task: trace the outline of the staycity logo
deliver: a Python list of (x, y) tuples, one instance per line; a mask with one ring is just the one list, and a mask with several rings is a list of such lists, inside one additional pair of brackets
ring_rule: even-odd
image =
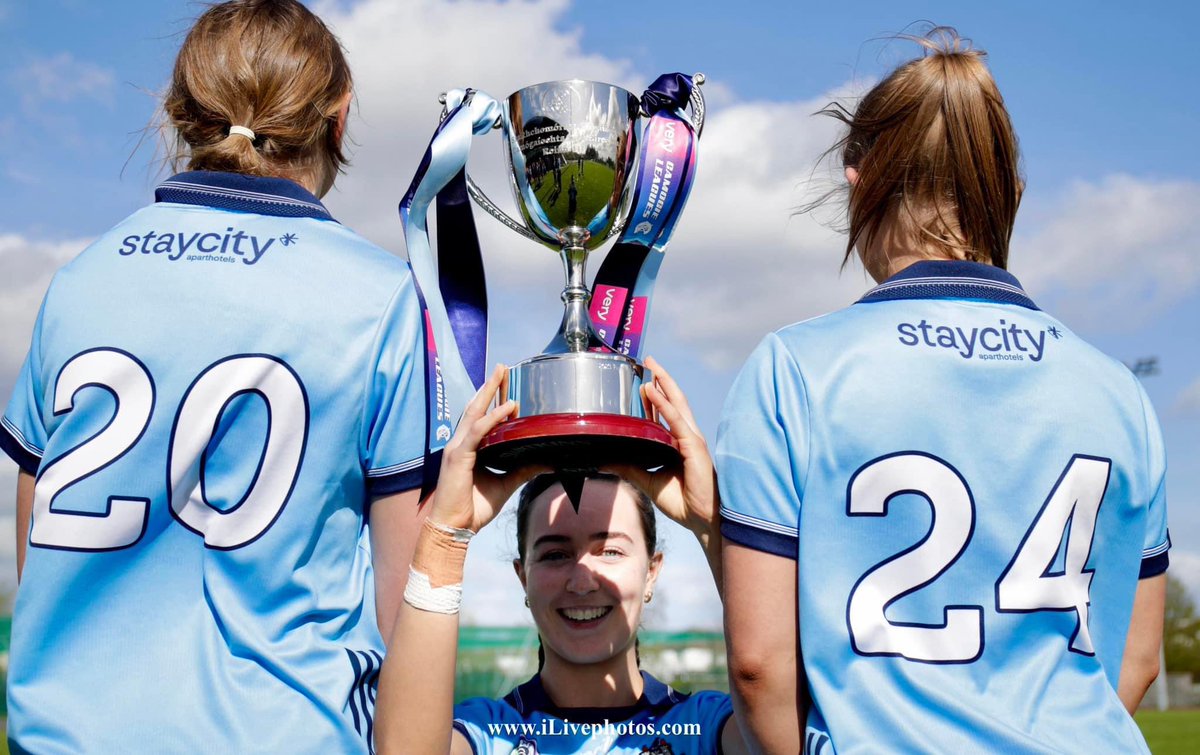
[(1057, 340), (1062, 338), (1063, 332), (1056, 327), (1034, 330), (1000, 319), (996, 326), (966, 328), (936, 324), (923, 319), (918, 323), (901, 322), (896, 326), (899, 342), (905, 346), (933, 348), (950, 350), (964, 359), (977, 359), (993, 361), (1025, 361), (1040, 362), (1045, 355), (1048, 335)]
[(173, 262), (180, 260), (234, 263), (240, 261), (247, 265), (255, 265), (277, 241), (284, 247), (299, 243), (296, 234), (288, 233), (276, 238), (272, 237), (262, 238), (228, 226), (224, 233), (208, 232), (166, 232), (150, 231), (144, 234), (134, 234), (125, 237), (118, 252), (121, 256), (146, 255), (162, 256)]

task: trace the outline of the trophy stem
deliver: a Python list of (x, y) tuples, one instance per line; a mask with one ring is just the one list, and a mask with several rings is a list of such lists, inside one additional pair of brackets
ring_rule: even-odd
[(565, 307), (563, 319), (558, 334), (547, 348), (546, 353), (578, 353), (606, 346), (593, 329), (588, 309), (590, 291), (586, 283), (586, 263), (588, 252), (584, 244), (590, 234), (583, 228), (572, 226), (563, 231), (561, 253), (568, 283), (560, 295)]

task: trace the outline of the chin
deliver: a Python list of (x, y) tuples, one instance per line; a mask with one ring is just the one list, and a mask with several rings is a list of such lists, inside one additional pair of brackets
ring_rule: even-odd
[(635, 644), (636, 634), (628, 631), (589, 634), (588, 636), (570, 636), (571, 629), (566, 629), (566, 631), (542, 632), (543, 641), (549, 650), (569, 664), (580, 666), (602, 664), (627, 653)]

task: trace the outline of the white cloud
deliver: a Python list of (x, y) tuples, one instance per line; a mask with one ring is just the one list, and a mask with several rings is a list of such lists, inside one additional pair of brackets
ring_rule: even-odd
[(1182, 412), (1200, 414), (1200, 378), (1197, 379), (1181, 391), (1174, 404), (1174, 410)]
[[(422, 0), (401, 3), (368, 0), (347, 8), (328, 1), (315, 7), (346, 45), (355, 79), (358, 110), (348, 133), (360, 146), (353, 149), (353, 166), (328, 201), (333, 211), (355, 229), (391, 249), (402, 248), (396, 208), (437, 123), (441, 106), (437, 103), (438, 94), (452, 88), (473, 87), (501, 99), (520, 87), (553, 78), (582, 78), (613, 82), (638, 93), (651, 80), (624, 61), (614, 61), (582, 51), (578, 32), (562, 32), (558, 27), (568, 5), (564, 0), (540, 0), (533, 2), (502, 2), (479, 0), (451, 3)], [(501, 162), (502, 149), (499, 134), (476, 140), (471, 171), (497, 201), (506, 204), (508, 189)], [(510, 250), (514, 258), (535, 257), (538, 250), (489, 220), (480, 220), (481, 229), (489, 248)]]
[(66, 51), (52, 56), (35, 58), (22, 68), (11, 74), (11, 79), (22, 94), (22, 101), (26, 108), (35, 110), (43, 103), (65, 103), (80, 99), (89, 99), (107, 104), (112, 103), (115, 87), (115, 75), (113, 71), (90, 62), (79, 60)]
[(1200, 243), (1200, 217), (1194, 209), (1200, 205), (1200, 183), (1193, 181), (1159, 181), (1125, 175), (1112, 175), (1094, 183), (1076, 181), (1057, 197), (1037, 198), (1035, 206), (1024, 209), (1024, 215), (1033, 221), (1032, 229), (1016, 234), (1011, 255), (1012, 267), (1043, 305), (1070, 321), (1087, 321), (1099, 329), (1114, 331), (1135, 330), (1200, 287), (1200, 265), (1196, 265), (1196, 251)]
[(89, 242), (85, 240), (72, 240), (55, 242), (29, 239), (20, 235), (0, 233), (0, 269), (6, 272), (0, 280), (0, 322), (4, 323), (4, 328), (0, 329), (0, 395), (5, 403), (29, 346), (32, 327), (48, 284), (55, 271), (81, 251)]
[[(790, 218), (791, 209), (803, 202), (814, 159), (836, 139), (833, 122), (809, 116), (831, 98), (791, 103), (736, 103), (728, 88), (713, 80), (708, 91), (714, 105), (701, 144), (699, 178), (659, 281), (654, 326), (657, 332), (694, 347), (711, 367), (734, 367), (767, 330), (849, 303), (867, 286), (856, 271), (839, 278), (840, 241), (810, 218)], [(428, 0), (400, 4), (372, 0), (347, 9), (332, 4), (318, 7), (350, 51), (361, 112), (350, 133), (359, 143), (350, 172), (329, 200), (332, 210), (352, 227), (392, 250), (403, 249), (396, 207), (437, 121), (437, 93), (456, 86), (475, 86), (499, 98), (522, 86), (552, 78), (576, 77), (612, 81), (638, 93), (658, 72), (638, 71), (631, 64), (584, 53), (577, 33), (557, 30), (567, 5), (562, 0), (522, 3), (482, 1), (439, 3)], [(557, 295), (562, 286), (562, 270), (554, 257), (483, 216), (478, 221), (494, 298), (502, 302), (506, 292), (534, 299), (534, 322), (521, 307), (521, 317), (506, 322), (501, 308), (494, 320), (498, 346), (528, 330), (529, 349), (540, 349), (557, 323)], [(499, 135), (475, 140), (471, 173), (501, 206), (510, 207)]]

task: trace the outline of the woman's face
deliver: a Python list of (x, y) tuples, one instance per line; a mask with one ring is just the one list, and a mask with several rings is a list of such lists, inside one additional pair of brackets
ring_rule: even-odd
[(519, 561), (514, 564), (527, 593), (530, 609), (547, 652), (574, 664), (600, 663), (633, 648), (645, 598), (651, 592), (661, 564), (661, 552), (650, 558), (635, 495), (627, 485), (605, 480), (587, 480), (576, 513), (560, 486), (553, 486), (533, 502), (529, 517), (523, 566)]

